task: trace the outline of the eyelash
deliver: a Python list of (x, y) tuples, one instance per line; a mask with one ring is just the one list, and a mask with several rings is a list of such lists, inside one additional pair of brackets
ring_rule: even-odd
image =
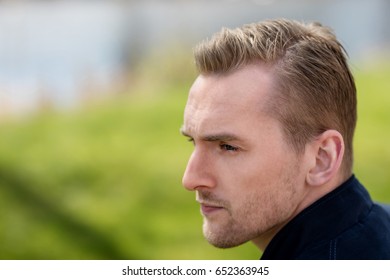
[(228, 144), (220, 144), (220, 147), (222, 150), (229, 151), (233, 152), (238, 151), (238, 148)]

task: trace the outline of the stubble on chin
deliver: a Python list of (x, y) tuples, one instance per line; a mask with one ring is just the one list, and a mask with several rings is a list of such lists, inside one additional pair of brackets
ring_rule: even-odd
[[(242, 211), (234, 212), (229, 203), (225, 201), (219, 200), (211, 193), (199, 193), (197, 197), (206, 201), (215, 203), (224, 207), (224, 209), (215, 216), (210, 217), (204, 216), (203, 223), (203, 235), (209, 243), (218, 248), (230, 248), (238, 246), (247, 242), (256, 237), (260, 233), (256, 230), (252, 230), (257, 227), (252, 223), (256, 223), (261, 218), (257, 216), (257, 221), (254, 219), (247, 219), (254, 214), (249, 212), (253, 211), (253, 206), (246, 208)], [(248, 201), (248, 202), (253, 204), (259, 201)]]
[(230, 222), (222, 227), (216, 228), (217, 227), (210, 224), (214, 222), (211, 222), (206, 219), (208, 218), (204, 218), (203, 228), (203, 232), (204, 236), (209, 243), (218, 248), (230, 248), (241, 245), (247, 241), (239, 238), (241, 234), (238, 235), (233, 232), (236, 231), (231, 229), (235, 226)]
[(203, 220), (203, 234), (206, 240), (211, 244), (216, 247), (221, 248), (230, 248), (239, 245), (235, 239), (235, 235), (231, 234), (235, 223), (232, 214), (231, 207), (230, 203), (217, 197), (214, 193), (207, 191), (197, 191), (196, 195), (197, 201), (203, 203), (218, 206), (223, 208), (216, 216), (208, 217), (204, 215)]
[[(209, 243), (218, 248), (230, 248), (238, 246), (255, 239), (261, 236), (276, 224), (278, 224), (280, 217), (284, 217), (287, 213), (281, 207), (280, 200), (276, 204), (270, 193), (263, 193), (261, 194), (253, 195), (248, 195), (245, 205), (240, 208), (235, 210), (230, 207), (217, 215), (212, 217), (205, 216), (203, 222), (203, 232), (204, 236)], [(224, 202), (224, 206), (229, 203)], [(258, 208), (261, 203), (262, 207)]]

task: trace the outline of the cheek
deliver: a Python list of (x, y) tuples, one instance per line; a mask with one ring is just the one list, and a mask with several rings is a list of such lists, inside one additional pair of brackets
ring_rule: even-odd
[(278, 179), (286, 170), (290, 166), (290, 162), (282, 153), (278, 152), (266, 152), (259, 154), (255, 155), (240, 163), (237, 172), (239, 175), (234, 178), (242, 181), (242, 187), (251, 189), (254, 188), (266, 188)]
[(224, 183), (230, 186), (226, 194), (229, 195), (232, 206), (237, 207), (245, 207), (249, 200), (257, 199), (261, 204), (267, 204), (278, 199), (288, 193), (290, 196), (294, 189), (294, 183), (299, 171), (296, 158), (283, 155), (280, 151), (270, 153), (264, 153), (262, 156), (258, 155), (240, 162), (234, 170), (231, 166), (228, 178)]
[[(236, 193), (232, 200), (232, 207), (231, 211), (233, 220), (237, 221), (242, 227), (264, 230), (285, 222), (291, 216), (299, 201), (299, 195), (296, 190), (296, 180), (297, 170), (294, 168), (288, 168), (280, 172), (276, 172), (282, 168), (272, 168), (272, 170), (265, 168), (264, 173), (260, 172), (245, 181), (241, 191)], [(274, 172), (275, 176), (267, 174), (267, 172)]]
[[(260, 162), (248, 160), (228, 164), (224, 167), (224, 171), (218, 174), (225, 174), (218, 179), (220, 188), (216, 189), (221, 198), (228, 201), (231, 207), (233, 212), (240, 211), (250, 206), (248, 201), (254, 198), (257, 200), (269, 195), (270, 189), (272, 185), (273, 178), (278, 172), (270, 169), (276, 169)], [(253, 207), (253, 203), (249, 203), (251, 204)]]

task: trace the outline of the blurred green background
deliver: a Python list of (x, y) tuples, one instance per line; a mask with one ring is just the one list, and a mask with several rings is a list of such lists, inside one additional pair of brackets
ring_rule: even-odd
[[(194, 76), (189, 57), (183, 60), (177, 59), (170, 71), (140, 71), (137, 87), (130, 92), (118, 94), (115, 98), (86, 103), (71, 111), (42, 110), (26, 118), (14, 118), (3, 120), (0, 126), (0, 259), (257, 259), (260, 254), (252, 244), (229, 250), (215, 249), (202, 238), (200, 210), (194, 200), (194, 194), (186, 191), (181, 187), (181, 177), (192, 148), (179, 133), (188, 89)], [(355, 141), (355, 173), (367, 187), (376, 201), (390, 202), (390, 149), (388, 144), (390, 116), (389, 107), (390, 103), (389, 90), (390, 65), (378, 65), (354, 69), (358, 89), (359, 107), (359, 118)]]
[[(355, 138), (355, 174), (369, 190), (374, 200), (390, 203), (390, 148), (387, 141), (390, 136), (390, 61), (385, 51), (388, 31), (387, 1), (316, 1), (311, 6), (305, 1), (223, 1), (172, 1), (101, 1), (49, 1), (20, 1), (0, 1), (0, 259), (258, 259), (261, 253), (250, 243), (231, 249), (216, 249), (204, 240), (201, 229), (202, 219), (194, 194), (181, 187), (181, 178), (193, 147), (179, 132), (188, 91), (196, 75), (191, 50), (194, 43), (225, 26), (235, 26), (269, 17), (286, 17), (309, 20), (316, 19), (331, 25), (345, 42), (347, 50), (352, 50), (352, 68), (358, 88), (358, 122)], [(105, 76), (113, 78), (108, 87), (104, 80)], [(73, 94), (76, 102), (72, 103), (66, 94)], [(345, 10), (353, 16), (347, 20)], [(72, 66), (72, 60), (83, 63)]]

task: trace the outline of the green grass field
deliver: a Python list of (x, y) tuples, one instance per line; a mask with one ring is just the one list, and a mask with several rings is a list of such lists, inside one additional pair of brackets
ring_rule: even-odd
[[(201, 229), (202, 220), (193, 194), (184, 190), (181, 185), (181, 177), (192, 147), (179, 133), (186, 96), (190, 83), (188, 78), (181, 86), (174, 78), (167, 83), (137, 87), (132, 94), (88, 105), (66, 112), (46, 111), (24, 119), (0, 121), (0, 259), (256, 259), (261, 255), (251, 243), (234, 249), (221, 250), (213, 247), (204, 240)], [(388, 144), (390, 116), (388, 109), (390, 105), (390, 66), (379, 66), (370, 70), (355, 70), (359, 102), (359, 118), (355, 141), (355, 173), (367, 187), (375, 200), (390, 202), (390, 149)]]

